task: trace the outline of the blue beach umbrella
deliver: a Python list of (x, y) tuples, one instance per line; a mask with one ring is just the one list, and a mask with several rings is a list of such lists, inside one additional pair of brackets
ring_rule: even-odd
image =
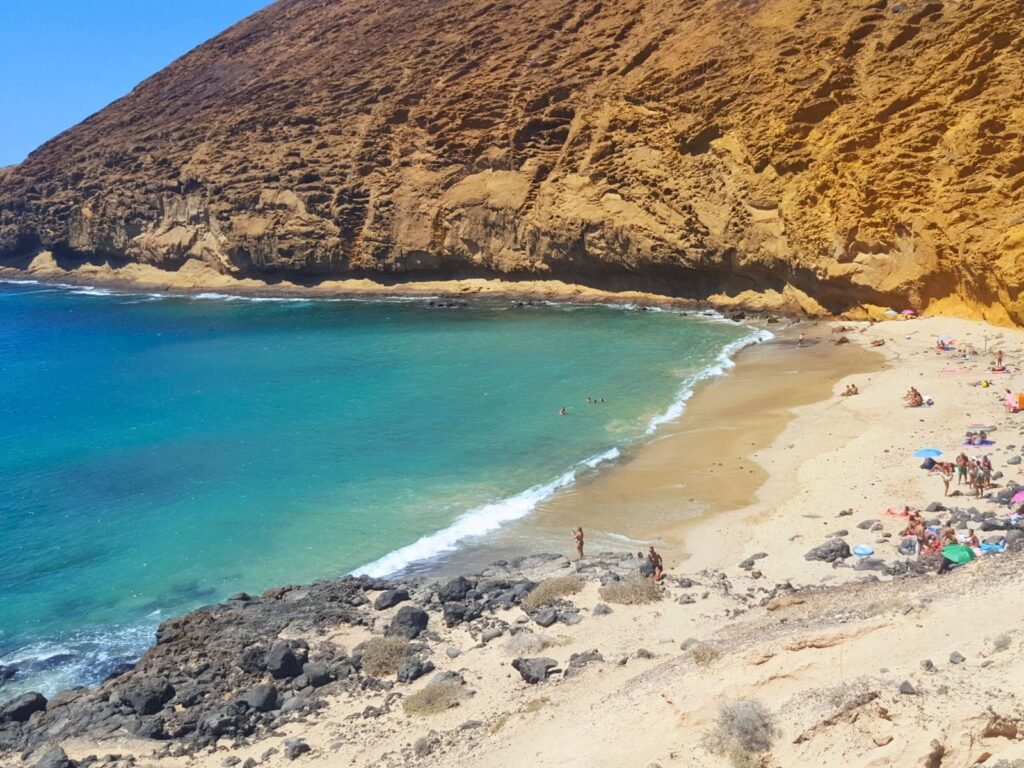
[(942, 451), (932, 448), (920, 448), (913, 455), (917, 458), (936, 458), (942, 455)]
[(887, 309), (884, 313), (884, 314), (889, 315), (898, 315), (899, 313), (895, 310), (891, 309)]

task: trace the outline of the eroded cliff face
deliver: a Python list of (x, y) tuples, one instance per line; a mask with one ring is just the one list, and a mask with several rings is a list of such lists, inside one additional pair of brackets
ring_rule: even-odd
[(0, 260), (11, 265), (49, 248), (63, 264), (82, 260), (141, 261), (174, 270), (193, 257), (231, 274), (311, 280), (349, 275), (554, 277), (608, 287), (636, 287), (675, 295), (755, 298), (750, 292), (805, 293), (836, 313), (865, 304), (977, 309), (992, 318), (1024, 319), (1024, 101), (1024, 5), (1018, 0), (874, 0), (525, 0), (515, 3), (426, 0), (280, 0), (172, 64), (109, 107), (38, 149), (22, 165), (0, 172)]

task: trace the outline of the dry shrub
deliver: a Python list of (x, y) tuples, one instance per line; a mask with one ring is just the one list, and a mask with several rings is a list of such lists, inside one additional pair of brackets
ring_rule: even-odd
[(607, 602), (624, 605), (635, 605), (651, 603), (662, 599), (664, 592), (662, 587), (651, 579), (647, 579), (636, 576), (619, 581), (611, 582), (602, 587), (599, 592), (601, 599)]
[(413, 715), (430, 715), (440, 713), (458, 705), (463, 697), (463, 686), (458, 682), (451, 680), (442, 680), (429, 683), (420, 690), (406, 697), (403, 702), (403, 707), (406, 714)]
[(488, 730), (491, 735), (498, 733), (508, 722), (511, 716), (508, 712), (503, 713), (491, 723)]
[(377, 677), (395, 674), (405, 659), (409, 642), (405, 638), (373, 638), (360, 645), (362, 669), (366, 674)]
[(708, 666), (721, 656), (721, 652), (716, 646), (706, 643), (701, 642), (690, 648), (689, 653), (696, 665), (703, 667)]
[(510, 637), (503, 647), (504, 652), (511, 656), (531, 656), (536, 655), (551, 647), (560, 644), (557, 639), (538, 633), (521, 631)]
[(1012, 636), (1009, 634), (1004, 634), (999, 636), (992, 641), (992, 653), (1002, 652), (1007, 650), (1010, 648), (1012, 641)]
[(548, 697), (541, 697), (539, 698), (533, 699), (525, 704), (521, 711), (524, 713), (530, 713), (538, 711), (551, 702)]
[(575, 594), (582, 590), (583, 584), (582, 580), (576, 576), (564, 576), (546, 579), (538, 584), (534, 589), (523, 598), (521, 605), (527, 610), (532, 610), (547, 605), (555, 600), (566, 596)]
[(721, 703), (718, 717), (714, 726), (704, 734), (703, 745), (708, 751), (728, 758), (735, 768), (751, 768), (759, 763), (761, 754), (770, 751), (775, 737), (778, 733), (772, 713), (760, 702), (755, 700), (737, 700)]

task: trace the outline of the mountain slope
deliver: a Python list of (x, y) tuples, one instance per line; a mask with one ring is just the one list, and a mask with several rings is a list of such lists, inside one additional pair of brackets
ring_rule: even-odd
[(17, 265), (44, 248), (62, 263), (139, 261), (175, 270), (192, 257), (235, 275), (312, 281), (345, 275), (554, 277), (606, 287), (638, 287), (686, 297), (798, 289), (834, 312), (868, 303), (982, 311), (992, 319), (1024, 320), (1024, 108), (1019, 99), (1024, 69), (1024, 4), (999, 0), (849, 2), (844, 0), (524, 0), (516, 4), (487, 1), (280, 0), (193, 51), (0, 176), (0, 262)]

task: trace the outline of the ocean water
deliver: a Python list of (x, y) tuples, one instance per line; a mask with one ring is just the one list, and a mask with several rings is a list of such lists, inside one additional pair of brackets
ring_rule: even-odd
[(53, 691), (100, 681), (112, 668), (141, 654), (160, 620), (236, 593), (352, 572), (384, 574), (430, 558), (528, 514), (542, 500), (587, 472), (598, 471), (679, 411), (695, 381), (722, 371), (732, 351), (758, 337), (751, 329), (692, 315), (607, 307), (548, 306), (516, 308), (500, 301), (456, 310), (430, 308), (424, 301), (237, 300), (215, 294), (179, 297), (5, 282), (0, 285), (0, 651), (0, 665), (15, 665), (19, 672), (0, 688), (0, 700), (27, 689)]

